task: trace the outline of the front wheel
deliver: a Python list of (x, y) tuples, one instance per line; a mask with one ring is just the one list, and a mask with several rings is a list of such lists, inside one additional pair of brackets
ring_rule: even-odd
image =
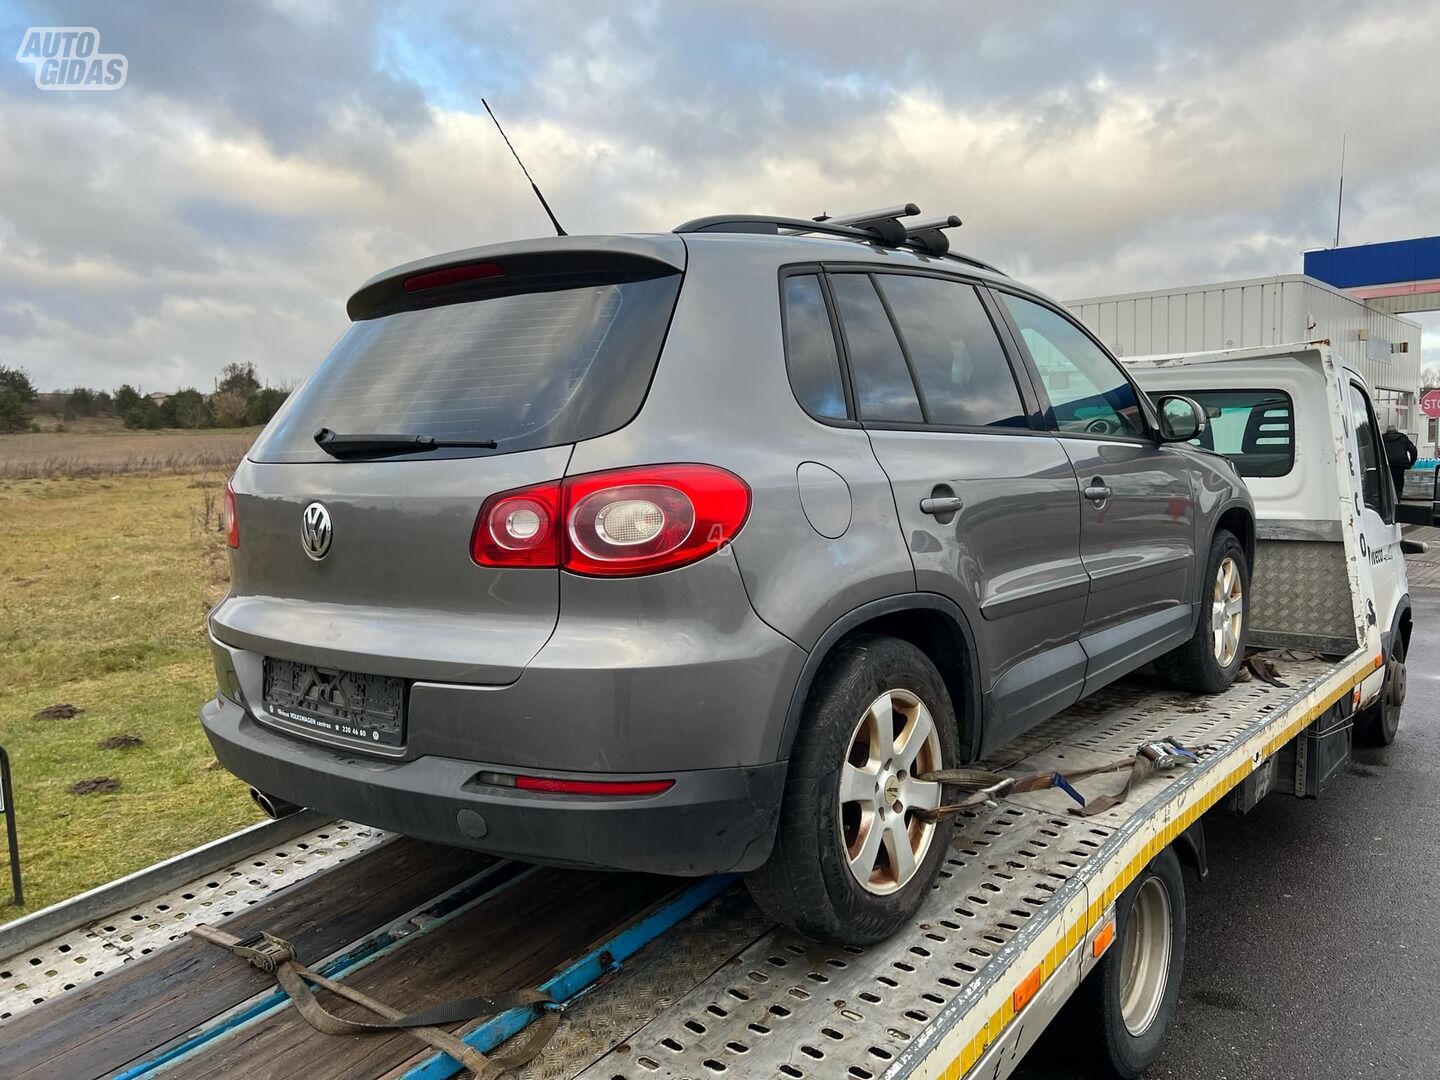
[(954, 824), (950, 817), (932, 818), (925, 813), (941, 805), (942, 785), (922, 778), (928, 773), (956, 765), (958, 738), (953, 707), (941, 675), (923, 651), (895, 638), (865, 636), (844, 644), (826, 661), (811, 690), (791, 757), (775, 843), (767, 863), (746, 877), (751, 896), (767, 914), (807, 936), (859, 946), (891, 936), (912, 916), (939, 874)]
[(1248, 613), (1250, 574), (1245, 552), (1238, 539), (1228, 531), (1218, 530), (1212, 540), (1206, 566), (1206, 587), (1195, 631), (1190, 640), (1154, 661), (1158, 672), (1179, 689), (1208, 694), (1221, 692), (1231, 685), (1243, 660), (1245, 630)]
[(1401, 710), (1406, 696), (1407, 680), (1403, 642), (1397, 634), (1386, 669), (1385, 679), (1379, 698), (1356, 715), (1355, 732), (1360, 741), (1371, 745), (1388, 746), (1394, 741), (1398, 732)]
[(1117, 939), (1077, 992), (1078, 1029), (1099, 1033), (1104, 1061), (1112, 1075), (1129, 1080), (1139, 1076), (1157, 1058), (1176, 1014), (1185, 948), (1185, 897), (1180, 863), (1172, 848), (1167, 848), (1153, 859), (1121, 897), (1116, 907)]

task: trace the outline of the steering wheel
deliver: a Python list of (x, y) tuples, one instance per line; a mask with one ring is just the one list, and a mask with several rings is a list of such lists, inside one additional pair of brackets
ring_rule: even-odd
[(1100, 417), (1086, 423), (1084, 429), (1086, 433), (1106, 435), (1116, 434), (1119, 429), (1118, 425), (1111, 419)]

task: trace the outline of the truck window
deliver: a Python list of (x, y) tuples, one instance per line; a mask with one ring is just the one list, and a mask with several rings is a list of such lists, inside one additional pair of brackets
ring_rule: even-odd
[(1294, 437), (1293, 402), (1284, 391), (1263, 389), (1213, 390), (1180, 390), (1179, 393), (1194, 399), (1204, 410), (1207, 418), (1207, 430), (1190, 443), (1226, 456), (1242, 477), (1281, 477), (1287, 475), (1294, 466)]
[(1359, 459), (1364, 504), (1388, 521), (1391, 519), (1388, 475), (1386, 471), (1386, 459), (1369, 403), (1363, 391), (1352, 382), (1348, 388), (1351, 417)]

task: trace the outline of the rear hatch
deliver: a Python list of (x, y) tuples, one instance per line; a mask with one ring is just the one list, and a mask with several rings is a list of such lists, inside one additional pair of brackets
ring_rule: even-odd
[[(368, 283), (349, 303), (353, 325), (262, 434), (233, 479), (238, 527), (230, 594), (211, 617), (217, 639), (266, 658), (267, 699), (271, 678), (316, 678), (295, 665), (378, 676), (497, 685), (514, 681), (549, 638), (558, 618), (560, 570), (481, 567), (470, 556), (479, 507), (490, 494), (563, 477), (574, 442), (614, 431), (635, 417), (652, 379), (680, 286), (685, 248), (677, 237), (551, 240), (468, 252), (399, 268)], [(494, 448), (465, 447), (333, 457), (316, 443), (320, 428), (344, 435), (426, 435), (441, 440), (495, 440)], [(273, 674), (273, 660), (294, 662)]]

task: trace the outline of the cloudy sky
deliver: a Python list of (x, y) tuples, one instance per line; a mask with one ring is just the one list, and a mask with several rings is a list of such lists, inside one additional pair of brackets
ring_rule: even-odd
[[(1331, 242), (1340, 134), (1349, 134), (1344, 241), (1358, 243), (1440, 233), (1440, 4), (1210, 1), (1185, 5), (907, 2), (888, 20), (870, 0), (689, 2), (467, 2), (426, 6), (355, 2), (57, 3), (0, 0), (0, 363), (24, 366), (42, 388), (139, 382), (146, 390), (209, 385), (224, 362), (251, 361), (275, 385), (302, 379), (345, 326), (344, 298), (385, 266), (438, 251), (544, 233), (547, 223), (479, 105), (489, 98), (569, 232), (659, 231), (700, 213), (768, 211), (800, 216), (911, 200), (966, 219), (956, 244), (1061, 297), (1300, 271), (1302, 250)], [(129, 57), (128, 83), (116, 92), (41, 92), (14, 53), (29, 25), (95, 25), (104, 50)], [(1440, 333), (1426, 334), (1427, 364), (1440, 365)]]

